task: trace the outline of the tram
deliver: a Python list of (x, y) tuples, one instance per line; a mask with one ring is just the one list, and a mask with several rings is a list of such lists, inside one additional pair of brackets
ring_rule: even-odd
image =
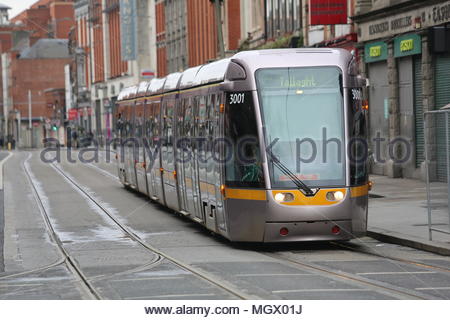
[(285, 49), (239, 52), (232, 57), (196, 67), (124, 89), (119, 95), (115, 115), (116, 138), (119, 142), (117, 153), (118, 176), (124, 185), (145, 194), (155, 201), (201, 224), (206, 228), (233, 241), (246, 242), (279, 242), (347, 240), (366, 233), (369, 185), (367, 167), (367, 107), (363, 102), (366, 80), (358, 75), (356, 58), (345, 49)]

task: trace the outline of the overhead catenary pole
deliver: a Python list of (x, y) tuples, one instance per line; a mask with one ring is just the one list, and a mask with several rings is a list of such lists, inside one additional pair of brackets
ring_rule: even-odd
[(218, 42), (219, 56), (221, 59), (225, 58), (225, 54), (223, 36), (221, 13), (221, 5), (220, 0), (214, 0), (215, 8), (216, 21), (217, 31)]
[(31, 90), (28, 90), (28, 110), (29, 126), (30, 131), (32, 128), (32, 105)]

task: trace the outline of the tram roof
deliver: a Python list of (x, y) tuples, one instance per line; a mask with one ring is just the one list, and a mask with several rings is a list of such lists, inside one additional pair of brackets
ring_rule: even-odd
[(151, 81), (142, 81), (139, 85), (138, 87), (136, 96), (139, 97), (145, 96), (147, 92), (148, 88), (150, 85)]
[(178, 72), (170, 74), (166, 77), (166, 80), (164, 86), (164, 92), (167, 92), (175, 90), (178, 88), (178, 84), (180, 79), (182, 75), (182, 73)]
[(243, 51), (236, 54), (232, 57), (216, 61), (206, 64), (190, 68), (181, 73), (180, 72), (172, 73), (163, 78), (157, 78), (153, 79), (149, 82), (141, 82), (139, 86), (126, 88), (119, 94), (118, 101), (122, 100), (131, 99), (137, 96), (151, 95), (155, 95), (176, 90), (181, 90), (192, 87), (223, 81), (225, 80), (226, 74), (231, 61), (237, 61), (243, 63), (251, 72), (261, 68), (285, 67), (308, 66), (327, 66), (334, 65), (346, 67), (353, 55), (346, 50), (334, 48), (296, 48), (292, 49), (275, 49), (263, 50)]
[(127, 97), (125, 98), (127, 99), (131, 99), (136, 97), (138, 89), (138, 86), (137, 85), (135, 86), (130, 87), (130, 89)]
[(202, 66), (198, 71), (193, 83), (193, 86), (206, 84), (221, 81), (223, 81), (231, 59), (227, 58), (229, 59), (224, 59), (209, 63)]
[(200, 66), (193, 67), (188, 69), (183, 72), (180, 81), (179, 85), (179, 89), (183, 89), (188, 88), (194, 86), (194, 82), (198, 72), (203, 66), (204, 65), (200, 65)]
[(325, 66), (336, 65), (336, 66), (347, 67), (349, 62), (353, 56), (348, 50), (336, 48), (296, 48), (292, 49), (276, 49), (266, 50), (244, 51), (238, 53), (233, 56), (232, 59), (238, 61), (243, 62), (251, 72), (261, 68), (292, 67)]
[(130, 86), (132, 87), (127, 87), (125, 88), (120, 92), (117, 100), (120, 101), (125, 100), (131, 98), (132, 95), (136, 93), (137, 87), (138, 86)]
[(152, 79), (152, 80), (149, 87), (147, 91), (147, 95), (152, 95), (159, 94), (163, 92), (164, 84), (166, 80), (166, 78), (154, 78), (156, 79)]

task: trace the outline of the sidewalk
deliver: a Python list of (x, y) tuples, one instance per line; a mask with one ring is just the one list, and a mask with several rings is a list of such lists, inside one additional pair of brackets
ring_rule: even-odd
[[(368, 235), (381, 241), (389, 242), (446, 255), (450, 255), (450, 235), (433, 232), (433, 241), (429, 241), (427, 201), (426, 185), (423, 181), (408, 179), (393, 179), (383, 176), (371, 176), (370, 180), (374, 182), (374, 186), (370, 193), (369, 206), (368, 229)], [(449, 226), (447, 191), (447, 183), (433, 183), (431, 187), (432, 189), (432, 217), (433, 227), (450, 231)]]

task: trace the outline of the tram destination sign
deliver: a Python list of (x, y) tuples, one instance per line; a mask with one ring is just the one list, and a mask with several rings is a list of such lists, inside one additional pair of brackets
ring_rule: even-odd
[(450, 0), (438, 4), (426, 6), (390, 16), (374, 20), (359, 23), (360, 29), (360, 41), (368, 41), (378, 39), (396, 34), (400, 34), (416, 30), (430, 27), (444, 23), (450, 22)]

